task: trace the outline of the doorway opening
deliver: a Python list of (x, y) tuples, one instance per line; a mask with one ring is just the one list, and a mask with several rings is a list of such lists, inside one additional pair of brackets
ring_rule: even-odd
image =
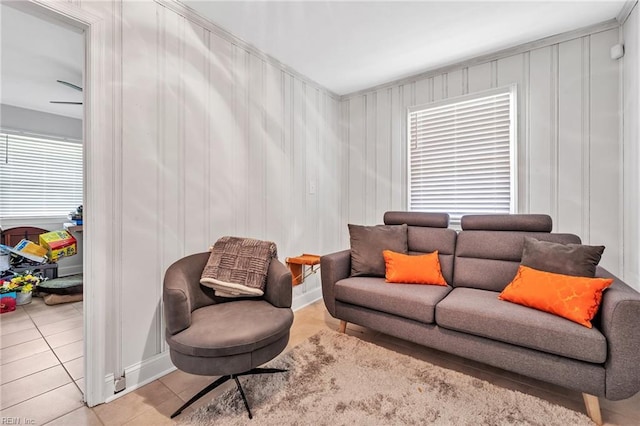
[[(3, 277), (9, 279), (35, 271), (50, 284), (58, 280), (56, 291), (34, 291), (31, 302), (15, 306), (15, 310), (0, 315), (2, 366), (1, 384), (4, 389), (29, 387), (33, 392), (2, 392), (12, 397), (1, 399), (2, 411), (20, 413), (23, 406), (26, 414), (33, 408), (31, 400), (51, 392), (70, 397), (77, 394), (79, 403), (85, 398), (84, 321), (84, 303), (82, 299), (84, 243), (83, 222), (71, 214), (84, 205), (84, 100), (85, 30), (46, 14), (34, 13), (12, 4), (1, 3), (0, 7), (2, 55), (0, 102), (0, 200), (0, 226), (3, 236), (2, 244), (15, 247), (15, 237), (41, 243), (40, 235), (50, 231), (66, 231), (75, 241), (75, 256), (68, 249), (62, 257), (53, 250), (46, 264), (14, 256), (9, 269), (3, 270)], [(60, 281), (77, 283), (72, 291)], [(19, 233), (24, 229), (40, 229), (37, 233)]]

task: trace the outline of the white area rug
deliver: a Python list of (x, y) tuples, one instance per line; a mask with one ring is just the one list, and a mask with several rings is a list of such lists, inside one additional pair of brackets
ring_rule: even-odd
[(254, 416), (250, 421), (241, 398), (235, 387), (180, 421), (180, 424), (217, 425), (488, 425), (542, 425), (547, 426), (594, 425), (587, 416), (529, 395), (495, 386), (487, 382), (385, 349), (351, 336), (330, 331), (322, 331), (266, 365), (270, 367), (290, 369), (288, 373), (240, 377)]

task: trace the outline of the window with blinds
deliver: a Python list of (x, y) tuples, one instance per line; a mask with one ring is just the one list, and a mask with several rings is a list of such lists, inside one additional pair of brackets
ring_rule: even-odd
[(55, 140), (0, 133), (0, 218), (38, 217), (65, 216), (83, 203), (83, 156), (82, 143), (64, 140)]
[(458, 226), (463, 215), (476, 214), (513, 213), (515, 208), (516, 170), (516, 137), (515, 86), (512, 86), (411, 108), (408, 113), (409, 161), (409, 211), (446, 212), (451, 215), (451, 225)]

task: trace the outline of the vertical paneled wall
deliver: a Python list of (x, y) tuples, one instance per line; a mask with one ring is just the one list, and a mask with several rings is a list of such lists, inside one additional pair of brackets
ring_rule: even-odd
[(343, 139), (348, 148), (348, 199), (347, 216), (349, 222), (367, 224), (381, 223), (384, 211), (391, 209), (406, 209), (407, 156), (406, 141), (406, 107), (517, 83), (518, 109), (518, 212), (545, 213), (553, 217), (554, 231), (576, 233), (587, 243), (606, 245), (602, 264), (615, 273), (621, 273), (623, 237), (622, 216), (622, 165), (619, 105), (619, 63), (609, 57), (609, 48), (618, 42), (618, 29), (611, 29), (471, 66), (462, 66), (445, 73), (422, 76), (392, 86), (344, 97), (341, 103), (341, 114), (347, 124), (343, 130)]
[[(91, 146), (86, 175), (91, 182), (95, 223), (90, 224), (92, 269), (86, 287), (105, 284), (107, 301), (86, 301), (87, 319), (106, 318), (105, 353), (92, 354), (91, 365), (118, 376), (127, 368), (128, 389), (166, 368), (164, 351), (161, 296), (162, 274), (173, 261), (186, 254), (203, 251), (220, 236), (233, 233), (276, 241), (281, 259), (304, 252), (328, 253), (348, 246), (346, 223), (379, 223), (385, 210), (406, 208), (406, 107), (513, 83), (519, 86), (519, 211), (549, 213), (554, 218), (555, 230), (578, 233), (584, 241), (608, 246), (602, 264), (620, 274), (621, 246), (625, 246), (625, 272), (638, 278), (638, 192), (637, 97), (638, 9), (624, 28), (627, 47), (624, 86), (625, 97), (624, 158), (622, 162), (618, 109), (620, 104), (618, 64), (608, 58), (608, 48), (618, 40), (617, 28), (499, 59), (428, 76), (338, 100), (329, 93), (271, 61), (180, 10), (178, 2), (70, 2), (102, 19), (106, 68), (93, 70), (105, 84), (104, 122), (95, 123), (109, 143)], [(312, 276), (294, 290), (294, 303), (301, 304), (320, 297), (318, 276)], [(107, 373), (103, 397), (111, 397), (113, 377)], [(60, 2), (49, 7), (65, 9)]]
[(622, 28), (622, 33), (625, 50), (623, 61), (622, 106), (624, 113), (623, 121), (624, 143), (623, 186), (624, 190), (623, 205), (623, 219), (625, 233), (624, 248), (624, 275), (627, 282), (635, 283), (636, 288), (640, 289), (640, 143), (640, 112), (639, 108), (640, 90), (640, 75), (639, 66), (640, 44), (640, 7), (636, 4)]
[[(172, 262), (185, 255), (204, 251), (221, 236), (232, 235), (271, 240), (277, 243), (281, 260), (304, 253), (327, 253), (341, 248), (342, 159), (345, 153), (339, 137), (339, 102), (335, 96), (307, 81), (290, 73), (241, 45), (155, 2), (123, 2), (122, 60), (123, 128), (122, 161), (122, 254), (119, 260), (127, 290), (121, 301), (122, 322), (136, 327), (122, 327), (123, 365), (128, 366), (161, 352), (164, 348), (162, 328), (161, 284), (164, 271)], [(312, 276), (294, 290), (294, 304), (300, 305), (321, 297), (318, 276)]]

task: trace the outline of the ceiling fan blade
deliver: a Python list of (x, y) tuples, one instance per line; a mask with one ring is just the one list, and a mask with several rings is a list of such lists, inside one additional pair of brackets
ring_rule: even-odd
[(62, 101), (50, 101), (50, 103), (57, 104), (65, 104), (76, 105), (80, 105), (84, 104), (82, 102), (78, 102)]
[(55, 80), (58, 82), (62, 84), (72, 88), (79, 91), (83, 91), (82, 87), (78, 86), (68, 82), (61, 80)]

